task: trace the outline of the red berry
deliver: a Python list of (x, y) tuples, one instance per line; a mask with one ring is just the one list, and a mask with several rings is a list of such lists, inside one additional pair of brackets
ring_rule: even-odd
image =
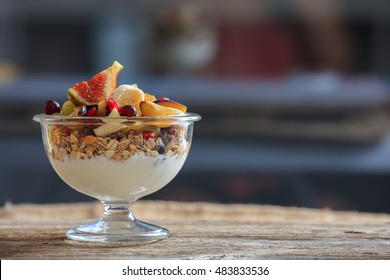
[(110, 113), (113, 109), (117, 109), (119, 111), (120, 108), (119, 107), (115, 100), (113, 98), (109, 98), (107, 101), (107, 104), (109, 108)]
[(167, 97), (160, 97), (156, 100), (163, 101), (171, 100)]
[(60, 104), (57, 101), (49, 100), (45, 102), (44, 110), (45, 114), (50, 115), (54, 114), (55, 113), (59, 113), (61, 112), (61, 108)]
[(142, 131), (143, 139), (147, 140), (151, 138), (154, 138), (155, 134), (154, 136), (154, 132), (148, 131)]
[(96, 116), (97, 112), (97, 108), (95, 107), (90, 107), (92, 108), (88, 109), (85, 115), (89, 117), (91, 117)]
[(132, 117), (137, 115), (137, 111), (135, 107), (132, 105), (126, 105), (122, 107), (119, 112), (121, 116)]

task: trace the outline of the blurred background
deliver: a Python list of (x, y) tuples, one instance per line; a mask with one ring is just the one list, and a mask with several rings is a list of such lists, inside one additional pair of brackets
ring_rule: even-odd
[(148, 197), (152, 199), (230, 203), (250, 203), (390, 213), (390, 83), (390, 0), (219, 0), (215, 1), (155, 0), (73, 0), (61, 1), (39, 0), (0, 0), (0, 203), (46, 203), (92, 201), (65, 185), (50, 166), (43, 149), (39, 125), (32, 121), (32, 115), (43, 112), (43, 103), (50, 98), (64, 103), (68, 87), (106, 68), (116, 59), (126, 67), (119, 76), (119, 83), (137, 83), (144, 91), (167, 97), (188, 105), (190, 111), (198, 113), (204, 118), (195, 125), (193, 146), (187, 161), (179, 175), (164, 189)]

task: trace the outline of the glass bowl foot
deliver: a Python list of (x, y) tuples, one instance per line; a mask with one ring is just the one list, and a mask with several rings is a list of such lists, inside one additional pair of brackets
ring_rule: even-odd
[(112, 220), (108, 221), (102, 219), (73, 228), (67, 231), (66, 235), (70, 240), (72, 244), (74, 240), (77, 243), (89, 243), (95, 245), (111, 246), (112, 245), (138, 245), (157, 241), (165, 238), (169, 235), (169, 231), (164, 228), (146, 223), (138, 220)]

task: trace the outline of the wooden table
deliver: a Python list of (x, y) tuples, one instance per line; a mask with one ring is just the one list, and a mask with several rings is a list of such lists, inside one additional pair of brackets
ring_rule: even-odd
[(337, 212), (326, 209), (309, 209), (256, 205), (226, 205), (202, 203), (187, 203), (152, 201), (140, 201), (135, 204), (135, 213), (138, 218), (169, 228), (171, 234), (167, 239), (146, 245), (127, 247), (104, 247), (76, 246), (65, 242), (65, 231), (69, 228), (92, 220), (100, 216), (102, 208), (98, 203), (36, 205), (7, 205), (0, 209), (0, 259), (7, 259), (390, 259), (390, 215), (348, 212)]

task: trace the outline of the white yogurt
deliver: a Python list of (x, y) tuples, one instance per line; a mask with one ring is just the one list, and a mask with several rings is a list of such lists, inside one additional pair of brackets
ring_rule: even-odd
[(185, 161), (185, 156), (179, 157), (162, 155), (155, 157), (138, 154), (122, 161), (109, 160), (104, 155), (88, 159), (70, 159), (66, 158), (62, 161), (50, 159), (53, 167), (60, 177), (70, 186), (80, 192), (106, 202), (121, 202), (130, 200), (134, 201), (139, 198), (155, 192), (170, 182), (177, 174), (182, 167)]

